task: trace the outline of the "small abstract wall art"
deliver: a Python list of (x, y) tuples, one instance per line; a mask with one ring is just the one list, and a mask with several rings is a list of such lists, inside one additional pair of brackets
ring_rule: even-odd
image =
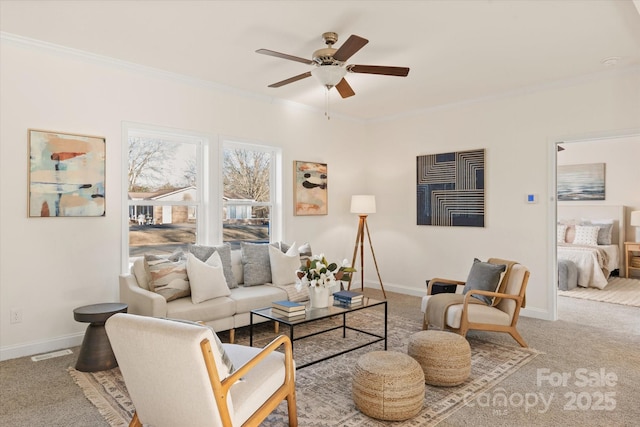
[(605, 163), (592, 163), (594, 164), (560, 165), (557, 168), (557, 201), (572, 201), (587, 200), (591, 201), (600, 200), (605, 200)]
[(327, 164), (302, 161), (294, 161), (294, 215), (304, 216), (307, 215), (325, 215), (328, 213)]
[(105, 138), (30, 129), (28, 132), (29, 150), (28, 217), (80, 217), (105, 215), (105, 160), (106, 142)]
[(485, 182), (484, 178), (485, 158), (485, 149), (417, 156), (417, 225), (453, 226), (484, 227), (485, 205)]

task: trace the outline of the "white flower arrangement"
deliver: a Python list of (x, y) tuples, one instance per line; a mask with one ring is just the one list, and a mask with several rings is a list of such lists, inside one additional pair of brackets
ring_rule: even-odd
[(345, 280), (349, 280), (350, 274), (356, 271), (350, 264), (347, 259), (344, 259), (340, 267), (335, 263), (329, 263), (323, 254), (313, 256), (307, 260), (306, 266), (301, 267), (296, 273), (298, 278), (296, 282), (296, 289), (301, 290), (304, 286), (311, 287), (330, 287), (335, 285), (337, 281)]

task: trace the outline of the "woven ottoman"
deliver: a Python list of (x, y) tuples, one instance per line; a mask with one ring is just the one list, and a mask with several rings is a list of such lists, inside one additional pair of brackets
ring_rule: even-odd
[(463, 336), (450, 332), (429, 330), (415, 333), (410, 337), (408, 345), (408, 355), (415, 359), (423, 369), (426, 384), (438, 386), (453, 386), (461, 384), (468, 378), (471, 368), (471, 353), (469, 344)]
[(356, 363), (353, 375), (352, 389), (353, 399), (356, 406), (361, 412), (370, 417), (383, 420), (394, 421), (406, 420), (417, 415), (423, 407), (425, 392), (424, 374), (419, 364), (412, 358), (403, 353), (388, 351), (374, 351), (361, 356)]

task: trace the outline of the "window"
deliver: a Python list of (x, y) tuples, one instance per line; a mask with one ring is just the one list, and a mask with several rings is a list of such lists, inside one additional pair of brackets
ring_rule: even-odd
[(126, 180), (127, 208), (127, 225), (128, 257), (136, 257), (145, 254), (169, 254), (189, 243), (196, 243), (199, 227), (199, 215), (203, 210), (201, 184), (203, 150), (203, 139), (189, 135), (181, 135), (160, 130), (138, 129), (128, 128), (126, 132), (127, 148)]
[(252, 242), (269, 242), (274, 235), (274, 222), (276, 202), (279, 193), (276, 191), (280, 158), (279, 150), (270, 147), (226, 141), (223, 144), (223, 210), (222, 214), (223, 234), (223, 241), (231, 244), (233, 248), (238, 248), (241, 241)]
[(123, 125), (123, 170), (126, 175), (123, 180), (123, 203), (126, 208), (122, 239), (123, 252), (122, 271), (129, 272), (130, 258), (150, 254), (167, 255), (190, 244), (214, 245), (226, 242), (238, 249), (241, 241), (264, 242), (279, 238), (280, 218), (281, 154), (279, 148), (234, 141), (223, 141), (218, 145), (205, 135), (129, 123)]

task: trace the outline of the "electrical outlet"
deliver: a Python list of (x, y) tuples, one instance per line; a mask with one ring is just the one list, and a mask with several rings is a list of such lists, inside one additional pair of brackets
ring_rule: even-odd
[(21, 323), (22, 321), (22, 310), (20, 309), (11, 309), (10, 312), (10, 323), (13, 324)]

